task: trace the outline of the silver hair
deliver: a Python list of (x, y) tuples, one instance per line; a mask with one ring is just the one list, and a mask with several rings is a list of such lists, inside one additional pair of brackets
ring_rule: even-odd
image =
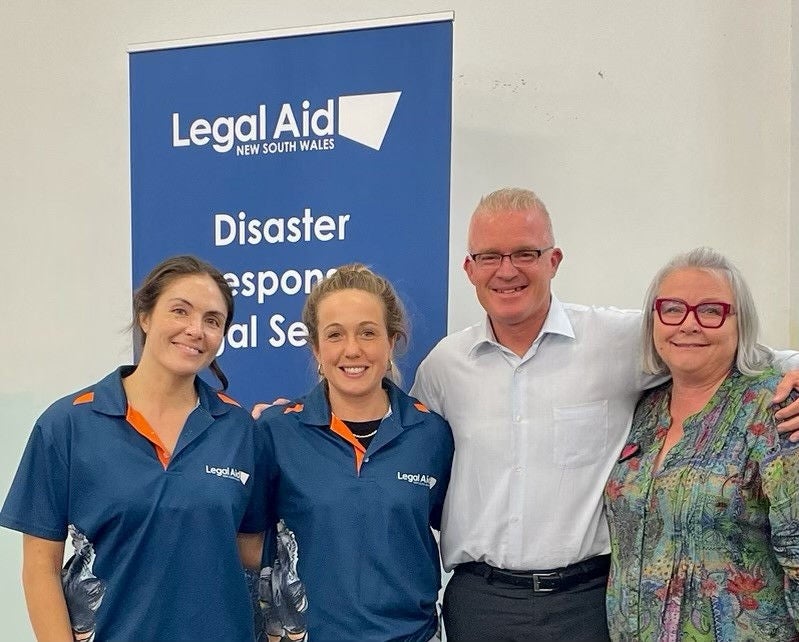
[(735, 315), (731, 317), (737, 325), (738, 337), (735, 365), (742, 374), (751, 375), (760, 373), (771, 363), (772, 353), (757, 342), (759, 327), (758, 315), (751, 292), (742, 275), (732, 262), (716, 250), (706, 247), (699, 247), (676, 256), (657, 272), (646, 292), (643, 309), (644, 315), (641, 339), (643, 366), (645, 373), (660, 374), (668, 373), (668, 368), (655, 349), (653, 338), (653, 331), (655, 312), (654, 303), (663, 280), (675, 270), (690, 268), (711, 271), (725, 278), (732, 290)]
[(475, 217), (485, 214), (501, 212), (517, 212), (538, 211), (543, 215), (549, 238), (547, 242), (554, 245), (554, 237), (550, 215), (543, 201), (532, 191), (524, 188), (507, 187), (502, 188), (482, 197), (472, 215), (472, 221)]

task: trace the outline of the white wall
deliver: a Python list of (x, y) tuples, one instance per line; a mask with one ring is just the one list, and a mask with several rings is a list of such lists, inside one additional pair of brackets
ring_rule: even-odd
[[(126, 46), (135, 43), (450, 10), (455, 10), (454, 126), (453, 131), (451, 328), (477, 320), (480, 311), (459, 268), (465, 247), (465, 221), (480, 195), (507, 184), (537, 189), (553, 215), (556, 237), (566, 256), (556, 283), (557, 295), (566, 300), (637, 307), (651, 275), (672, 254), (699, 244), (711, 244), (734, 258), (747, 276), (760, 305), (766, 341), (779, 347), (798, 344), (799, 269), (793, 257), (799, 234), (790, 204), (799, 183), (793, 169), (791, 17), (797, 0), (762, 3), (689, 1), (465, 0), (348, 0), (286, 3), (269, 0), (116, 0), (4, 0), (0, 5), (0, 140), (5, 154), (0, 175), (0, 262), (3, 278), (0, 423), (5, 448), (0, 453), (0, 494), (5, 492), (33, 420), (50, 401), (95, 380), (129, 357), (130, 253)], [(2, 531), (0, 547), (0, 616), (7, 639), (31, 639), (19, 586), (20, 535)]]

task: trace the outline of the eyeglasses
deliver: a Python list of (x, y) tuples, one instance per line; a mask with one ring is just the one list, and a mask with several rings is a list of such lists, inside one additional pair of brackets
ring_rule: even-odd
[(501, 264), (503, 259), (507, 257), (513, 266), (517, 268), (527, 267), (536, 263), (543, 253), (554, 248), (554, 245), (549, 247), (538, 249), (525, 249), (506, 254), (495, 252), (482, 252), (469, 255), (476, 265), (481, 268), (498, 268)]
[(665, 325), (675, 326), (681, 325), (692, 310), (699, 325), (705, 328), (718, 328), (722, 326), (728, 316), (735, 314), (731, 304), (723, 302), (706, 302), (693, 306), (689, 305), (681, 299), (657, 298), (654, 303), (653, 307), (656, 311), (661, 322)]

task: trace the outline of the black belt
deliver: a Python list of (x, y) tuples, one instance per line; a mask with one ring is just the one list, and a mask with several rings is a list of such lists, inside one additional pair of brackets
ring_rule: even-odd
[(502, 582), (516, 586), (521, 586), (529, 588), (538, 593), (547, 593), (565, 590), (581, 583), (607, 575), (610, 567), (610, 555), (599, 555), (562, 568), (547, 570), (516, 571), (497, 568), (482, 562), (469, 562), (460, 564), (455, 567), (455, 572), (463, 571), (483, 577), (489, 582)]

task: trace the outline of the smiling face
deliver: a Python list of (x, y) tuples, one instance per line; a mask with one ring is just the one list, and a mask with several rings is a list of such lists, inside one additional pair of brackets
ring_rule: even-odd
[[(656, 312), (653, 319), (653, 340), (655, 349), (675, 379), (682, 377), (701, 383), (711, 383), (725, 377), (734, 363), (738, 343), (737, 316), (729, 315), (720, 328), (704, 328), (697, 321), (694, 312), (690, 312), (682, 324), (675, 326), (662, 324)], [(662, 280), (656, 297), (680, 299), (692, 306), (705, 302), (723, 302), (735, 305), (731, 288), (726, 278), (715, 271), (693, 268), (682, 268), (671, 272)]]
[(382, 406), (385, 399), (381, 383), (387, 371), (395, 339), (390, 337), (387, 332), (384, 306), (378, 297), (366, 291), (355, 289), (343, 289), (328, 294), (319, 302), (317, 315), (318, 343), (312, 349), (327, 382), (330, 402), (334, 413), (341, 417), (342, 411), (336, 408), (359, 406)]
[[(529, 334), (529, 342), (534, 340), (548, 313), (550, 301), (550, 282), (556, 273), (562, 257), (561, 249), (555, 248), (546, 252), (533, 264), (520, 268), (515, 267), (507, 257), (503, 259), (498, 267), (483, 268), (467, 257), (463, 266), (475, 290), (479, 301), (488, 314), (498, 340), (503, 343), (503, 335), (510, 332)], [(552, 234), (545, 215), (537, 210), (521, 211), (478, 212), (473, 216), (469, 229), (469, 248), (471, 254), (490, 252), (506, 254), (521, 250), (546, 248), (553, 245)]]
[(152, 311), (139, 317), (139, 324), (146, 337), (142, 352), (140, 363), (156, 365), (169, 374), (175, 376), (193, 376), (211, 363), (219, 350), (223, 337), (227, 306), (217, 283), (207, 274), (193, 274), (175, 278), (165, 287), (156, 301)]

